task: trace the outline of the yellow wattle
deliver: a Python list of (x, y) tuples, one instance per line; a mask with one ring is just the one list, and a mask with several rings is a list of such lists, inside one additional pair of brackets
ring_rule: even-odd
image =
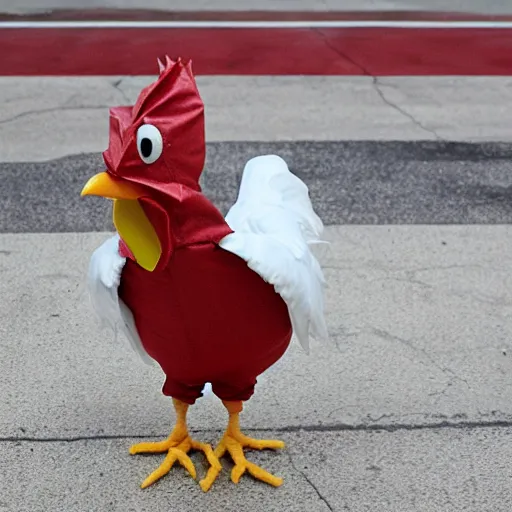
[(139, 265), (146, 270), (153, 271), (156, 267), (160, 259), (162, 251), (160, 241), (156, 232), (146, 215), (137, 199), (114, 199), (113, 204), (113, 222), (120, 236), (132, 253)]

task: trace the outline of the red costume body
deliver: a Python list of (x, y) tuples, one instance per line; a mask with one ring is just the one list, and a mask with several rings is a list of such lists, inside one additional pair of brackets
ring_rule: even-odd
[[(133, 313), (139, 335), (145, 350), (159, 363), (166, 375), (163, 393), (190, 404), (200, 397), (205, 384), (210, 381), (214, 393), (224, 401), (247, 400), (253, 395), (256, 377), (281, 358), (289, 345), (293, 333), (287, 307), (281, 296), (239, 257), (220, 248), (216, 243), (231, 231), (218, 211), (201, 193), (180, 186), (179, 200), (166, 203), (166, 216), (159, 214), (163, 198), (159, 202), (159, 207), (154, 203), (143, 203), (144, 210), (153, 225), (159, 225), (158, 218), (169, 218), (171, 223), (168, 235), (161, 239), (165, 241), (162, 259), (155, 271), (149, 273), (132, 260), (126, 246), (121, 243), (121, 253), (128, 258), (122, 274), (119, 295)], [(195, 209), (202, 212), (199, 223), (192, 222), (197, 216), (185, 221), (180, 211), (188, 208), (190, 202), (195, 202)]]
[[(119, 295), (132, 312), (144, 348), (161, 366), (167, 377), (163, 393), (191, 404), (200, 396), (205, 383), (210, 382), (216, 395), (225, 400), (247, 400), (252, 394), (257, 377), (283, 355), (291, 341), (292, 327), (286, 304), (274, 288), (248, 267), (247, 262), (215, 245), (232, 231), (219, 211), (201, 192), (199, 181), (205, 159), (204, 109), (189, 64), (167, 62), (168, 66), (157, 81), (142, 92), (134, 107), (119, 107), (111, 109), (110, 144), (103, 156), (109, 173), (114, 179), (126, 180), (144, 187), (145, 193), (138, 200), (159, 238), (162, 252), (156, 268), (151, 273), (138, 265), (125, 244), (121, 243), (121, 254), (128, 257), (121, 279)], [(137, 130), (142, 123), (151, 123), (159, 128), (163, 139), (163, 153), (158, 161), (149, 165), (143, 165), (135, 143)]]

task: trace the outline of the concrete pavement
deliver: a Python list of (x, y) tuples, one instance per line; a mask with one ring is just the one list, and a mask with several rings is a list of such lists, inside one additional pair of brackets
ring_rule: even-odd
[[(233, 200), (243, 162), (254, 152), (280, 151), (311, 187), (315, 206), (325, 220), (330, 248), (319, 251), (328, 281), (327, 315), (334, 346), (315, 346), (308, 358), (296, 344), (261, 380), (254, 398), (247, 404), (242, 422), (256, 436), (279, 436), (289, 444), (283, 453), (250, 453), (249, 458), (286, 479), (283, 487), (274, 490), (245, 477), (237, 488), (228, 480), (229, 468), (207, 496), (180, 468), (144, 492), (137, 486), (163, 458), (128, 456), (128, 446), (138, 438), (167, 436), (173, 420), (170, 404), (160, 393), (163, 377), (158, 368), (141, 364), (126, 346), (98, 328), (86, 300), (84, 282), (89, 253), (109, 234), (110, 214), (105, 201), (78, 198), (81, 185), (102, 164), (99, 152), (106, 147), (107, 106), (132, 101), (147, 78), (112, 77), (108, 79), (1, 79), (2, 109), (0, 127), (0, 295), (0, 479), (0, 510), (21, 511), (241, 510), (425, 512), (508, 512), (510, 507), (512, 401), (511, 370), (512, 305), (511, 278), (509, 78), (395, 78), (376, 84), (367, 78), (211, 77), (199, 81), (208, 109), (209, 154), (204, 189), (225, 209)], [(199, 439), (216, 442), (225, 426), (225, 412), (216, 399), (208, 395), (191, 410), (191, 426)], [(206, 470), (202, 458), (194, 455), (200, 475)], [(478, 142), (474, 144), (447, 144), (443, 139)]]
[[(184, 512), (207, 510), (234, 512), (242, 510), (312, 512), (346, 511), (357, 512), (391, 511), (402, 512), (476, 511), (509, 512), (512, 499), (510, 487), (512, 453), (510, 440), (511, 428), (478, 428), (474, 429), (435, 429), (394, 432), (340, 432), (288, 433), (281, 435), (289, 447), (286, 454), (256, 453), (250, 457), (259, 464), (283, 476), (287, 482), (282, 488), (270, 490), (244, 477), (237, 488), (233, 486), (226, 475), (222, 476), (209, 494), (200, 493), (195, 483), (180, 469), (150, 490), (140, 491), (136, 486), (154, 467), (158, 457), (127, 458), (126, 447), (134, 439), (112, 440), (90, 440), (71, 442), (9, 444), (3, 451), (11, 462), (13, 471), (6, 474), (0, 504), (0, 510), (10, 510), (9, 505), (16, 502), (16, 512), (41, 512), (49, 510), (83, 510), (140, 512), (149, 510), (159, 512), (177, 509)], [(193, 456), (200, 473), (204, 473), (202, 458)]]
[[(509, 0), (452, 0), (448, 2), (441, 0), (261, 0), (257, 2), (250, 0), (198, 0), (192, 2), (185, 0), (89, 0), (86, 8), (120, 8), (129, 9), (134, 8), (189, 11), (202, 10), (265, 10), (346, 11), (352, 10), (357, 11), (399, 10), (450, 11), (471, 12), (491, 14), (512, 14), (512, 6)], [(0, 0), (0, 12), (31, 12), (49, 9), (68, 8), (84, 8), (84, 3), (78, 0)]]
[[(373, 79), (368, 77), (256, 77), (198, 77), (198, 83), (206, 104), (208, 141), (389, 140), (512, 141), (512, 90), (510, 77), (398, 77)], [(156, 77), (83, 77), (77, 78), (17, 77), (0, 77), (0, 86), (4, 100), (0, 114), (0, 155), (3, 162), (42, 161), (80, 153), (102, 152), (108, 142), (108, 110), (109, 106), (133, 103), (142, 88)]]
[[(295, 344), (279, 364), (262, 377), (256, 396), (249, 402), (243, 421), (251, 428), (281, 430), (307, 428), (414, 426), (475, 423), (512, 422), (511, 344), (512, 281), (510, 277), (511, 229), (507, 226), (366, 226), (329, 227), (326, 235), (332, 246), (320, 254), (329, 284), (327, 295), (328, 322), (334, 345), (316, 346), (309, 357)], [(3, 405), (0, 420), (0, 437), (37, 439), (105, 436), (166, 436), (172, 416), (169, 402), (159, 393), (164, 378), (159, 368), (142, 365), (125, 345), (117, 343), (109, 332), (101, 332), (89, 310), (84, 288), (85, 271), (90, 253), (108, 235), (100, 234), (10, 234), (0, 235), (0, 259), (4, 277), (0, 285), (3, 318), (10, 319), (3, 329), (0, 396)], [(224, 426), (224, 410), (212, 396), (194, 407), (190, 425), (202, 431), (220, 431)]]

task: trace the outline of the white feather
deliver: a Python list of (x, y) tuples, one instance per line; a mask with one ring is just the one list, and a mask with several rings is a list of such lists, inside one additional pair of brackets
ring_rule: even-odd
[(118, 296), (118, 289), (122, 272), (126, 259), (120, 256), (118, 249), (119, 243), (119, 235), (116, 235), (107, 240), (95, 250), (91, 257), (88, 272), (88, 288), (90, 300), (93, 308), (102, 323), (107, 325), (115, 332), (119, 329), (129, 342), (133, 350), (148, 364), (154, 363), (144, 349), (137, 331), (132, 313), (126, 305)]
[(320, 237), (323, 231), (323, 223), (314, 211), (309, 196), (308, 188), (298, 177), (291, 173), (285, 161), (276, 155), (267, 155), (251, 159), (244, 168), (238, 199), (226, 216), (226, 220), (234, 233), (227, 236), (220, 242), (220, 246), (244, 259), (250, 268), (256, 272), (267, 282), (271, 283), (287, 304), (294, 332), (303, 348), (309, 352), (309, 336), (317, 339), (326, 339), (328, 335), (324, 314), (324, 277), (320, 265), (309, 246), (321, 242)]

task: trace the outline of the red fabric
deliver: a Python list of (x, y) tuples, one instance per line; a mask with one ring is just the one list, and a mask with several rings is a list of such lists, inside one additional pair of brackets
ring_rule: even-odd
[(124, 258), (128, 258), (134, 261), (135, 261), (135, 258), (133, 254), (124, 241), (121, 239), (119, 243), (119, 247), (118, 248), (120, 256)]
[(140, 200), (145, 213), (159, 236), (162, 248), (162, 255), (154, 272), (160, 272), (167, 267), (174, 251), (178, 248), (195, 244), (210, 243), (217, 243), (224, 237), (232, 232), (221, 213), (202, 193), (180, 184), (171, 183), (162, 187), (163, 193), (154, 192), (151, 198), (147, 197)]
[[(179, 60), (175, 63), (169, 60), (167, 67), (156, 81), (142, 91), (134, 107), (118, 107), (110, 109), (110, 135), (109, 148), (102, 154), (109, 173), (117, 177), (143, 185), (152, 191), (160, 191), (165, 184), (182, 184), (193, 190), (200, 191), (199, 179), (203, 169), (205, 158), (205, 140), (204, 107), (193, 76), (190, 62), (185, 64)], [(145, 164), (139, 156), (136, 138), (138, 128), (144, 124), (152, 124), (158, 128), (163, 137), (163, 154), (157, 161), (151, 164)]]
[[(134, 107), (120, 107), (111, 111), (110, 145), (104, 156), (109, 173), (120, 179), (137, 183), (145, 187), (146, 193), (139, 200), (161, 243), (162, 254), (154, 272), (145, 271), (133, 260), (133, 256), (124, 242), (120, 243), (119, 252), (128, 258), (122, 274), (119, 295), (133, 313), (138, 331), (145, 349), (161, 366), (166, 375), (164, 393), (188, 403), (194, 403), (206, 383), (211, 381), (214, 392), (223, 400), (246, 400), (252, 395), (257, 377), (284, 354), (290, 342), (292, 329), (286, 304), (273, 288), (248, 267), (244, 260), (219, 248), (217, 243), (232, 231), (219, 211), (200, 191), (199, 180), (204, 164), (205, 150), (203, 106), (189, 64), (168, 62), (158, 80), (143, 91)], [(142, 123), (152, 123), (161, 131), (164, 142), (163, 155), (149, 166), (143, 163), (137, 152), (136, 131)]]
[(211, 243), (177, 248), (167, 268), (160, 272), (147, 272), (132, 261), (128, 261), (123, 272), (119, 294), (121, 298), (133, 312), (138, 331), (145, 349), (161, 366), (166, 376), (163, 393), (191, 404), (200, 396), (205, 383), (211, 382), (214, 393), (224, 400), (248, 400), (253, 392), (257, 377), (280, 358), (289, 346), (292, 329), (286, 304), (278, 294), (254, 272), (248, 268), (245, 261)]

